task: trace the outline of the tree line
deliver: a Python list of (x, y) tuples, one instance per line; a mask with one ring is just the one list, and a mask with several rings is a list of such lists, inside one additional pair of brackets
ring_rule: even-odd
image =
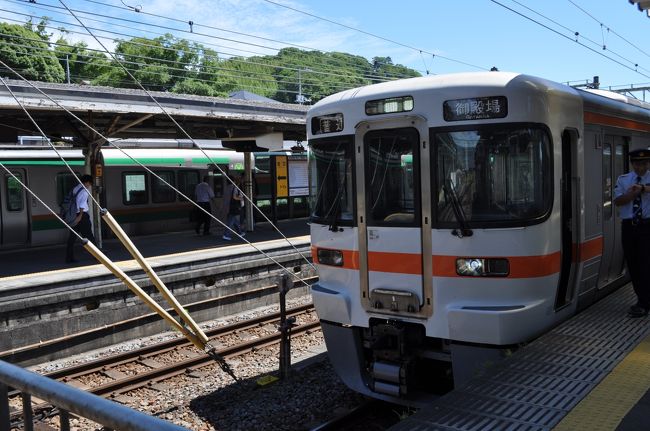
[[(221, 57), (216, 51), (196, 42), (176, 37), (170, 34), (154, 38), (135, 37), (130, 39), (116, 39), (113, 56), (90, 48), (83, 42), (71, 42), (66, 39), (67, 31), (60, 27), (61, 36), (53, 41), (53, 34), (48, 32), (48, 19), (44, 18), (35, 25), (31, 20), (22, 25), (0, 22), (0, 59), (27, 79), (39, 81), (61, 83), (66, 82), (124, 88), (140, 88), (123, 68), (125, 68), (148, 90), (208, 96), (226, 97), (234, 91), (245, 90), (286, 103), (295, 103), (299, 94), (312, 102), (342, 90), (393, 79), (420, 76), (417, 71), (392, 62), (391, 57), (374, 57), (370, 62), (365, 57), (339, 52), (308, 51), (295, 48), (283, 48), (275, 55), (244, 57)], [(0, 76), (18, 79), (10, 70), (0, 68)]]

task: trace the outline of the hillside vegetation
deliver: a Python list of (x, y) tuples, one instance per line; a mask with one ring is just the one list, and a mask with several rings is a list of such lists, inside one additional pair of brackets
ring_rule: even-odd
[[(283, 48), (275, 55), (227, 58), (199, 43), (177, 38), (170, 34), (151, 39), (138, 37), (125, 40), (116, 39), (113, 57), (101, 51), (88, 48), (83, 42), (71, 43), (64, 36), (54, 41), (47, 31), (47, 19), (43, 19), (39, 24), (27, 23), (23, 25), (0, 23), (0, 59), (28, 79), (49, 82), (63, 82), (129, 88), (140, 88), (124, 69), (125, 67), (147, 90), (168, 91), (177, 93), (227, 97), (233, 91), (244, 90), (283, 102), (295, 103), (301, 95), (304, 102), (314, 102), (328, 95), (349, 88), (400, 78), (419, 76), (417, 71), (392, 62), (390, 57), (375, 57), (370, 61), (363, 57), (340, 52), (307, 51), (295, 48)], [(8, 69), (0, 68), (0, 76), (16, 79), (20, 79)]]

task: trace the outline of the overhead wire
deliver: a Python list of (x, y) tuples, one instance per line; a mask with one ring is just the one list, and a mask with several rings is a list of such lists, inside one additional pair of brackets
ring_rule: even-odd
[[(313, 269), (313, 264), (304, 256), (297, 249), (281, 231), (266, 216), (255, 204), (250, 197), (245, 194), (237, 185), (207, 153), (187, 132), (147, 89), (143, 87), (137, 79), (124, 67), (125, 71), (134, 81), (169, 119), (173, 122), (180, 132), (182, 132), (206, 157), (220, 172), (241, 194), (249, 203), (252, 207), (257, 209), (259, 212), (294, 249)], [(276, 260), (240, 235), (211, 214), (196, 205), (196, 207), (201, 209), (208, 215), (248, 244), (276, 264), (291, 276), (297, 279), (306, 285), (308, 285), (304, 280), (282, 265)], [(68, 7), (63, 0), (59, 0), (60, 2), (80, 24), (86, 28), (84, 24)], [(97, 39), (91, 31), (87, 30), (90, 35), (108, 52), (109, 52), (99, 39)], [(176, 189), (162, 178), (157, 176), (158, 179), (173, 189)], [(108, 142), (108, 139), (104, 135), (99, 134), (102, 138)], [(190, 199), (177, 190), (182, 196), (189, 200)], [(114, 57), (112, 58), (119, 64), (122, 64)]]
[[(296, 81), (279, 79), (280, 76), (272, 74), (266, 76), (279, 77), (273, 80), (255, 77), (263, 73), (252, 72), (220, 67), (206, 66), (207, 70), (189, 71), (185, 68), (166, 65), (165, 70), (160, 72), (148, 70), (147, 75), (169, 76), (170, 78), (189, 79), (210, 84), (218, 84), (218, 82), (197, 76), (192, 76), (193, 73), (201, 76), (228, 77), (240, 79), (239, 86), (255, 90), (268, 90), (270, 87), (256, 86), (244, 83), (243, 80), (249, 80), (262, 83), (293, 85), (299, 83)], [(103, 65), (87, 61), (56, 56), (59, 62), (68, 61), (74, 63), (94, 65), (112, 69), (121, 69), (117, 65), (110, 63)], [(350, 87), (330, 80), (302, 79), (302, 85), (308, 85), (312, 82), (326, 83), (333, 88), (342, 90)], [(171, 63), (178, 66), (192, 66), (188, 63), (143, 56), (127, 56), (127, 57), (134, 59), (151, 60), (161, 63)], [(34, 51), (38, 51), (57, 54), (47, 48), (42, 48), (8, 42), (6, 46), (25, 48)], [(0, 32), (0, 36), (12, 39), (27, 41), (40, 41), (33, 39), (8, 34)], [(278, 93), (296, 94), (299, 92), (279, 87), (273, 90)], [(67, 48), (75, 48), (75, 46), (57, 42), (50, 42), (51, 45)], [(134, 66), (143, 66), (140, 62), (123, 59), (122, 62)], [(214, 69), (229, 72), (218, 74), (209, 70)], [(68, 54), (72, 55), (77, 53), (60, 51), (59, 55)], [(140, 68), (133, 67), (128, 70), (135, 72), (141, 71)], [(165, 71), (179, 71), (184, 74), (172, 74)], [(104, 52), (88, 48), (82, 49), (92, 52)], [(382, 82), (388, 80), (375, 79), (373, 80)], [(89, 79), (97, 79), (97, 77), (85, 77)], [(268, 64), (267, 68), (275, 68)], [(120, 81), (125, 84), (130, 81)], [(155, 84), (146, 83), (150, 86)], [(363, 79), (361, 76), (356, 78)]]
[[(148, 26), (161, 29), (196, 35), (213, 39), (224, 40), (238, 44), (256, 46), (277, 52), (288, 46), (307, 49), (312, 51), (325, 52), (314, 48), (303, 46), (261, 37), (255, 35), (228, 30), (210, 26), (203, 26), (212, 29), (242, 35), (249, 37), (269, 41), (274, 41), (283, 45), (280, 47), (271, 47), (241, 40), (220, 37), (211, 34), (192, 32), (188, 30), (139, 21), (120, 17), (114, 17), (94, 12), (73, 9), (74, 11), (85, 15), (89, 15), (114, 20), (128, 22), (132, 24), (137, 24), (137, 27), (129, 27), (133, 29), (137, 28), (141, 32), (143, 26)], [(64, 8), (57, 6), (44, 4), (40, 4), (41, 7), (30, 5), (30, 7), (44, 9), (49, 11), (53, 10), (55, 11), (64, 10)], [(123, 9), (122, 7), (99, 2), (94, 2), (105, 6)], [(159, 16), (171, 21), (184, 22), (175, 18)], [(20, 0), (2, 0), (6, 2), (19, 3), (24, 3)], [(336, 60), (341, 64), (346, 65), (354, 64), (340, 60)], [(195, 23), (194, 26), (202, 26)], [(148, 13), (142, 12), (146, 16)], [(233, 49), (239, 49), (231, 47)]]
[(489, 70), (489, 68), (479, 66), (466, 62), (437, 54), (418, 48), (378, 35), (341, 23), (306, 12), (290, 6), (269, 0), (262, 0), (273, 5), (284, 8), (324, 21), (376, 38), (406, 48), (422, 53), (423, 52), (428, 54), (435, 55), (443, 59), (460, 64), (481, 70)]
[[(346, 70), (336, 69), (335, 65), (328, 65), (329, 58), (325, 58), (325, 63), (315, 65), (311, 64), (307, 75), (303, 80), (303, 84), (319, 83), (324, 81), (308, 76), (313, 75), (323, 76), (326, 82), (331, 86), (333, 82), (340, 82), (336, 79), (328, 82), (327, 77), (339, 78), (344, 75), (352, 79), (366, 79), (372, 82), (380, 82), (402, 77), (411, 77), (408, 75), (391, 73), (391, 76), (374, 74), (368, 69), (362, 70), (358, 68), (350, 70), (357, 70), (359, 74), (353, 75)], [(205, 58), (230, 63), (242, 64), (255, 67), (263, 67), (294, 72), (305, 70), (302, 64), (297, 64), (293, 67), (257, 62), (250, 59), (242, 60), (238, 58), (223, 59), (219, 57), (213, 57), (200, 51), (195, 51), (191, 46), (188, 51)], [(125, 44), (159, 49), (171, 51), (176, 51), (172, 48), (159, 45), (142, 43), (132, 41), (121, 41)], [(136, 38), (137, 36), (122, 33), (89, 27), (92, 30), (99, 32), (126, 37)], [(12, 11), (5, 9), (0, 9), (2, 11), (35, 19), (36, 16)], [(276, 81), (298, 85), (298, 78), (288, 77), (291, 81)], [(78, 27), (80, 25), (51, 19), (52, 22)], [(334, 84), (335, 88), (348, 89), (349, 85)], [(226, 68), (220, 68), (216, 66), (209, 66), (208, 69), (225, 70), (233, 70)], [(174, 61), (155, 58), (151, 60), (162, 62), (167, 61), (172, 62)], [(240, 71), (249, 75), (257, 75), (252, 71)], [(55, 30), (61, 29), (46, 25), (44, 28)], [(73, 30), (66, 30), (67, 33), (82, 34)], [(132, 57), (147, 59), (147, 57), (134, 55)], [(179, 64), (184, 64), (190, 66), (196, 66), (192, 64), (175, 62)], [(20, 21), (5, 17), (5, 19), (16, 22)], [(54, 45), (62, 45), (56, 42), (48, 42)], [(103, 52), (102, 51), (85, 48), (90, 51)], [(108, 36), (97, 36), (107, 40)], [(189, 40), (188, 42), (200, 43)], [(278, 78), (278, 75), (271, 75)]]
[[(593, 45), (609, 52), (620, 59), (627, 62), (636, 67), (639, 65), (633, 61), (610, 49), (607, 49), (604, 43), (599, 43), (592, 39), (585, 36), (579, 32), (575, 30), (565, 26), (560, 23), (533, 9), (517, 0), (510, 0), (514, 3), (522, 7), (563, 29), (571, 33), (574, 36), (576, 43), (578, 38), (584, 39), (589, 42)], [(650, 70), (641, 67), (641, 69), (650, 72)]]
[[(74, 118), (98, 136), (106, 141), (108, 145), (113, 147), (120, 151), (135, 163), (164, 184), (172, 189), (182, 197), (193, 204), (218, 223), (235, 234), (286, 272), (307, 285), (306, 282), (265, 252), (229, 228), (220, 220), (200, 207), (189, 197), (175, 187), (148, 167), (142, 163), (99, 131), (94, 128), (67, 108), (32, 83), (0, 59), (0, 65), (8, 69), (31, 87), (48, 99), (51, 102)], [(202, 152), (221, 172), (227, 179), (228, 177), (219, 166), (190, 136), (190, 139)], [(295, 249), (295, 246), (280, 232), (284, 239)], [(314, 265), (303, 256), (310, 266)]]
[(649, 57), (650, 55), (644, 50), (621, 35), (609, 26), (605, 24), (586, 10), (571, 0), (567, 0), (578, 9), (591, 18), (601, 26), (605, 26), (609, 32), (610, 32), (628, 44), (636, 49), (640, 52)]
[[(579, 41), (578, 38), (574, 39), (534, 19), (521, 12), (514, 9), (496, 0), (489, 0), (493, 3), (540, 26), (560, 36), (572, 41), (597, 54), (624, 67), (641, 75), (650, 79), (650, 75), (643, 73), (636, 68), (631, 67), (611, 57), (606, 55), (602, 52), (592, 48)], [(516, 2), (515, 0), (511, 1)]]

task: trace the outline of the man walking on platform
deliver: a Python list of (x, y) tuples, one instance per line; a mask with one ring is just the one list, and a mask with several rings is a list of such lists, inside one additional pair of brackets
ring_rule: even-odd
[[(80, 236), (89, 240), (95, 244), (95, 239), (92, 230), (92, 224), (90, 219), (88, 201), (89, 195), (89, 191), (92, 185), (92, 177), (89, 175), (84, 175), (80, 179), (81, 183), (74, 187), (72, 191), (72, 195), (76, 205), (77, 211), (77, 216), (71, 224), (73, 228)], [(76, 261), (74, 258), (74, 244), (78, 236), (70, 230), (67, 242), (66, 251), (66, 263), (71, 263)]]
[(211, 206), (211, 200), (215, 197), (213, 191), (208, 182), (209, 180), (209, 176), (204, 176), (202, 182), (198, 184), (195, 189), (196, 200), (197, 204), (205, 211), (198, 210), (198, 215), (197, 224), (195, 228), (196, 233), (199, 234), (202, 224), (203, 226), (203, 235), (209, 235), (210, 231), (212, 209)]
[(629, 156), (633, 170), (617, 179), (614, 202), (619, 208), (622, 225), (622, 243), (624, 255), (631, 280), (638, 302), (630, 308), (628, 315), (635, 318), (647, 316), (650, 306), (650, 193), (650, 175), (648, 171), (650, 160), (650, 150), (645, 149), (630, 151)]

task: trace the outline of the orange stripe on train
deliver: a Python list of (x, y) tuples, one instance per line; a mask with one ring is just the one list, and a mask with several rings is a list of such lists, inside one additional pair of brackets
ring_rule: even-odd
[[(470, 256), (474, 257), (487, 258), (491, 257), (508, 259), (510, 270), (508, 278), (532, 278), (548, 276), (559, 272), (561, 267), (561, 254), (560, 251), (545, 255), (525, 256)], [(368, 267), (370, 271), (417, 275), (422, 274), (421, 254), (411, 253), (379, 252), (368, 252)], [(456, 272), (456, 259), (461, 256), (432, 255), (433, 276), (444, 277), (460, 277)], [(603, 241), (602, 236), (579, 244), (579, 256), (573, 255), (574, 261), (578, 256), (581, 262), (602, 255)], [(342, 268), (359, 270), (359, 251), (342, 250), (344, 263)], [(318, 247), (312, 246), (311, 251), (314, 262), (318, 262), (317, 257), (317, 251)]]
[(650, 132), (650, 124), (632, 120), (620, 118), (592, 112), (584, 112), (584, 122), (588, 124), (594, 124), (607, 125), (626, 129)]

